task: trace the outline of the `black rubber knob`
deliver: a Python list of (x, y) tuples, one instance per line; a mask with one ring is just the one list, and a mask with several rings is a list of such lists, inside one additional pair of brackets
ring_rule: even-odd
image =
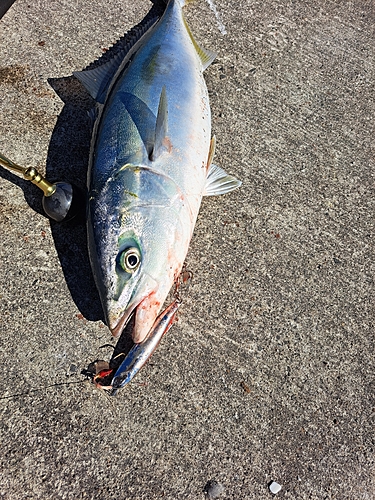
[(45, 212), (49, 217), (58, 222), (71, 220), (72, 219), (85, 210), (85, 194), (77, 187), (65, 182), (56, 182), (56, 191), (50, 196), (44, 196), (42, 200), (42, 204)]

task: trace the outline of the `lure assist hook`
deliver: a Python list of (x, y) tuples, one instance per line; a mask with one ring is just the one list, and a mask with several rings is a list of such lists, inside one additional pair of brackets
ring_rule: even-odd
[(52, 183), (47, 180), (33, 167), (24, 167), (15, 163), (0, 153), (0, 165), (7, 169), (17, 172), (23, 175), (24, 179), (29, 181), (37, 186), (42, 190), (44, 195), (42, 201), (43, 208), (47, 216), (58, 222), (65, 220), (69, 220), (76, 216), (78, 212), (78, 204), (79, 200), (83, 200), (84, 196), (77, 187), (69, 183), (60, 181)]

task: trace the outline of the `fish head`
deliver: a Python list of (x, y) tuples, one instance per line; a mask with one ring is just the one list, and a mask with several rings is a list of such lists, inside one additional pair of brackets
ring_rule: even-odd
[[(113, 183), (91, 202), (88, 228), (90, 256), (96, 282), (108, 325), (114, 336), (120, 335), (134, 311), (135, 317), (132, 335), (134, 342), (142, 342), (150, 331), (169, 292), (180, 272), (186, 255), (190, 239), (190, 227), (186, 227), (183, 216), (184, 212), (180, 194), (164, 178), (141, 169), (137, 170), (129, 168), (125, 179), (120, 183), (120, 187)], [(135, 182), (135, 174), (140, 182)], [(124, 180), (127, 187), (124, 191)]]
[(111, 287), (106, 288), (105, 309), (109, 326), (114, 336), (120, 335), (131, 314), (135, 311), (135, 317), (132, 335), (135, 342), (142, 342), (150, 331), (168, 293), (179, 270), (179, 263), (174, 257), (170, 250), (171, 236), (171, 230), (151, 218), (154, 214), (149, 211), (143, 213), (138, 211), (128, 215), (117, 242), (117, 254), (112, 256), (112, 261), (108, 267), (107, 281), (111, 281)]

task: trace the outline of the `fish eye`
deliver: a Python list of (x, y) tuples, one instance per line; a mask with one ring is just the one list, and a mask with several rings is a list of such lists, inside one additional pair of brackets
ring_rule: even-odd
[(132, 247), (125, 250), (121, 253), (119, 262), (120, 262), (121, 267), (125, 272), (130, 273), (134, 273), (139, 266), (141, 260), (141, 256), (139, 251), (137, 247)]

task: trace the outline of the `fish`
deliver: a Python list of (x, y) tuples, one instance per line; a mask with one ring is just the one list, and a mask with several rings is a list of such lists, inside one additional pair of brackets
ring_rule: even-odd
[(202, 72), (215, 60), (216, 54), (200, 47), (194, 38), (181, 10), (186, 2), (182, 0), (168, 0), (163, 15), (139, 28), (134, 43), (120, 51), (107, 62), (95, 68), (73, 73), (96, 101), (87, 180), (88, 196), (87, 233), (90, 262), (108, 326), (115, 337), (119, 337), (133, 314), (134, 325), (131, 335), (137, 345), (153, 333), (159, 313), (170, 291), (180, 274), (186, 257), (203, 196), (225, 194), (239, 187), (242, 182), (212, 163), (216, 140), (211, 135), (211, 118), (208, 92)]

